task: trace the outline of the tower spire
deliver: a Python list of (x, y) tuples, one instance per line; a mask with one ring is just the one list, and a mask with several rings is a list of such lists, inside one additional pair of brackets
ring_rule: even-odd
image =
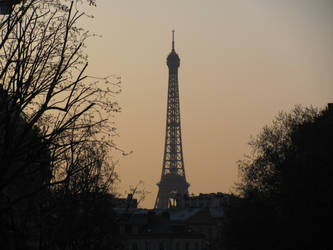
[(175, 30), (172, 30), (172, 51), (175, 51), (174, 46), (174, 36)]

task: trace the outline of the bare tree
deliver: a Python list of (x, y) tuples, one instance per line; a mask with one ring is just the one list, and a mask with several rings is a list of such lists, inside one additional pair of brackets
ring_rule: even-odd
[[(83, 14), (73, 7), (74, 1), (26, 0), (15, 7), (9, 15), (0, 17), (0, 156), (0, 202), (1, 220), (6, 216), (5, 224), (1, 228), (7, 238), (26, 238), (23, 248), (30, 244), (35, 247), (37, 241), (32, 239), (38, 235), (29, 236), (32, 227), (37, 228), (36, 220), (28, 223), (26, 218), (38, 217), (40, 223), (44, 217), (57, 216), (57, 209), (51, 209), (51, 205), (58, 206), (53, 201), (58, 200), (60, 193), (63, 197), (89, 193), (101, 193), (109, 191), (115, 178), (114, 168), (108, 159), (108, 151), (116, 146), (111, 141), (116, 129), (110, 119), (114, 113), (120, 110), (113, 96), (120, 91), (120, 79), (114, 76), (98, 79), (89, 77), (84, 73), (88, 65), (87, 57), (84, 53), (84, 42), (90, 36), (88, 32), (78, 26), (78, 21)], [(50, 200), (50, 191), (54, 199)], [(41, 246), (45, 243), (39, 240)], [(96, 1), (87, 1), (93, 4)]]

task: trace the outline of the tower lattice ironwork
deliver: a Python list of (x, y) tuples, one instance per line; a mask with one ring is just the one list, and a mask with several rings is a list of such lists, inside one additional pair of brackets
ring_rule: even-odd
[(175, 52), (174, 39), (174, 31), (172, 31), (172, 50), (167, 58), (167, 65), (169, 69), (168, 94), (167, 109), (166, 131), (163, 164), (161, 178), (160, 182), (157, 184), (159, 188), (155, 204), (155, 208), (164, 209), (172, 206), (177, 197), (182, 197), (188, 193), (189, 182), (187, 184), (185, 173), (183, 156), (181, 130), (180, 109), (178, 79), (178, 70), (180, 63), (179, 55)]

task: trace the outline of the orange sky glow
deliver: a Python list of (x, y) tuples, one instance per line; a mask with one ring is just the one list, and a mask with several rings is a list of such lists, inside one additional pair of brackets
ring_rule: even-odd
[(171, 49), (171, 30), (175, 29), (175, 48), (180, 57), (179, 80), (183, 147), (187, 180), (190, 184), (189, 193), (231, 192), (238, 179), (237, 161), (250, 151), (247, 144), (251, 135), (257, 135), (263, 126), (270, 123), (279, 112), (291, 110), (296, 104), (311, 105), (322, 108), (329, 102), (333, 102), (333, 0), (281, 0), (277, 1), (257, 0), (181, 0), (144, 0), (140, 1), (126, 0), (99, 0), (96, 7), (87, 8), (87, 13), (93, 15), (94, 19), (84, 18), (80, 23), (91, 32), (103, 36), (90, 38), (87, 43), (87, 52), (89, 56), (88, 75), (103, 76), (113, 74), (122, 78), (122, 92), (116, 97), (123, 111), (116, 116), (114, 121), (118, 129), (119, 137), (114, 138), (116, 144), (126, 152), (134, 151), (128, 156), (114, 155), (119, 162), (117, 169), (120, 180), (118, 192), (122, 194), (131, 186), (143, 180), (145, 190), (150, 192), (141, 206), (149, 208), (153, 207), (158, 190), (156, 184), (160, 179), (162, 167), (166, 113), (168, 74), (166, 58)]

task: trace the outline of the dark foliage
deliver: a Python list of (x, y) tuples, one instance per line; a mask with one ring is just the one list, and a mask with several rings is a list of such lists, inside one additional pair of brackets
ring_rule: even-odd
[(227, 216), (225, 220), (225, 245), (232, 249), (328, 249), (328, 240), (324, 235), (324, 230), (331, 220), (332, 200), (332, 185), (333, 149), (332, 145), (333, 139), (333, 108), (328, 108), (319, 113), (312, 109), (304, 109), (297, 107), (289, 114), (281, 113), (273, 123), (273, 126), (264, 128), (263, 132), (250, 143), (254, 152), (245, 160), (240, 162), (240, 168), (242, 176), (242, 181), (238, 186), (241, 195), (238, 201), (230, 204), (226, 211)]
[(258, 197), (250, 199), (242, 199), (238, 197), (230, 200), (230, 203), (225, 208), (225, 215), (223, 221), (223, 238), (222, 246), (227, 249), (246, 249), (250, 250), (259, 249), (278, 249), (279, 239), (279, 235), (277, 232), (277, 226), (278, 222), (274, 213), (274, 210), (271, 209), (271, 204)]

